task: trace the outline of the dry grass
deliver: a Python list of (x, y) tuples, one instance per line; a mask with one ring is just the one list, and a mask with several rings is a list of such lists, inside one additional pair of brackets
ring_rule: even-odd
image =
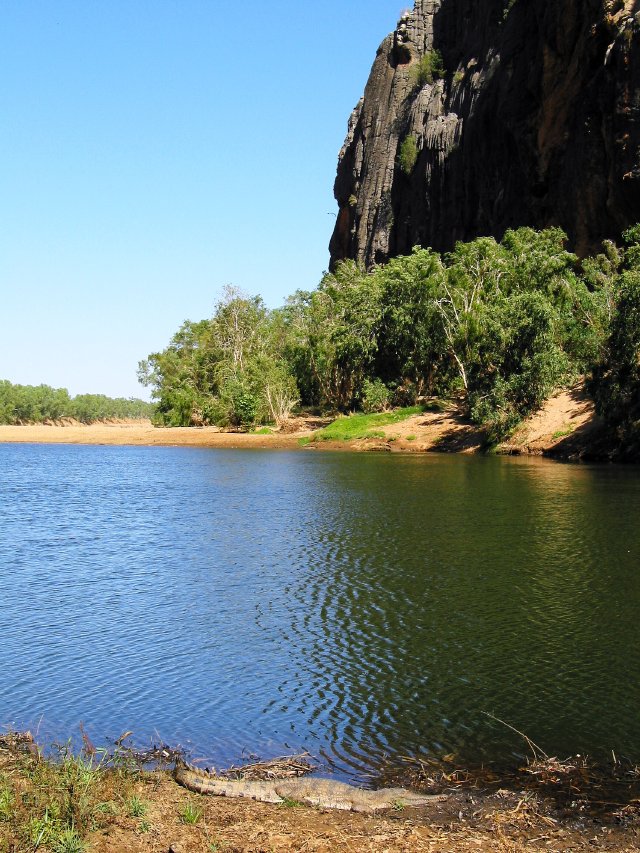
[[(162, 746), (134, 752), (120, 738), (108, 752), (98, 751), (86, 737), (81, 755), (73, 755), (65, 744), (54, 759), (44, 761), (30, 736), (13, 733), (0, 739), (0, 853), (23, 853), (39, 850), (55, 853), (144, 853), (241, 853), (386, 853), (497, 851), (501, 853), (597, 850), (625, 852), (640, 849), (640, 819), (636, 803), (629, 802), (622, 813), (596, 823), (588, 816), (575, 814), (565, 820), (541, 792), (518, 788), (525, 778), (537, 784), (543, 776), (547, 785), (558, 776), (561, 788), (574, 774), (574, 764), (550, 759), (533, 761), (523, 769), (521, 779), (502, 788), (493, 774), (481, 777), (447, 763), (415, 762), (411, 765), (417, 786), (446, 788), (449, 798), (424, 808), (371, 816), (301, 806), (295, 809), (250, 801), (195, 795), (178, 786), (166, 771), (142, 772), (133, 758), (165, 760), (176, 753)], [(220, 773), (258, 779), (301, 774), (313, 767), (308, 755), (301, 755), (231, 767)], [(620, 769), (621, 779), (632, 771)]]
[(309, 773), (316, 769), (316, 765), (311, 761), (311, 757), (307, 752), (296, 755), (279, 757), (268, 761), (254, 760), (239, 766), (234, 765), (224, 770), (219, 771), (217, 775), (224, 778), (257, 781), (276, 779), (296, 778)]

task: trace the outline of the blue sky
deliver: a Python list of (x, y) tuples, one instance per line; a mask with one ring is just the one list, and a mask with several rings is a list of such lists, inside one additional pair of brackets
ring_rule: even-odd
[(23, 384), (45, 383), (77, 393), (94, 392), (117, 396), (147, 396), (135, 379), (138, 360), (163, 347), (184, 320), (208, 317), (223, 286), (229, 283), (262, 297), (273, 308), (298, 288), (314, 288), (328, 263), (327, 247), (334, 220), (333, 179), (350, 112), (362, 93), (377, 47), (407, 5), (393, 0), (326, 0), (310, 3), (202, 0), (5, 0), (0, 5), (0, 112), (4, 126), (0, 138), (0, 378)]

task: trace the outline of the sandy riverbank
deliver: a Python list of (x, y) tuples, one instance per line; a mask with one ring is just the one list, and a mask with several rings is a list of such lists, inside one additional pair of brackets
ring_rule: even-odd
[(298, 447), (298, 438), (310, 434), (311, 430), (302, 430), (291, 435), (278, 433), (269, 435), (223, 432), (214, 427), (190, 428), (156, 428), (148, 421), (136, 421), (124, 423), (102, 423), (90, 424), (0, 426), (0, 442), (85, 444), (90, 445), (120, 445), (163, 446), (251, 448), (281, 448)]
[(413, 778), (419, 789), (444, 795), (420, 808), (393, 808), (371, 815), (310, 806), (291, 800), (276, 804), (195, 794), (177, 785), (170, 771), (141, 772), (131, 752), (120, 746), (104, 766), (87, 736), (82, 757), (64, 751), (57, 762), (44, 759), (29, 734), (0, 734), (0, 850), (18, 853), (36, 848), (71, 853), (297, 853), (406, 853), (492, 851), (499, 853), (524, 853), (598, 850), (622, 853), (640, 849), (640, 811), (633, 787), (622, 767), (615, 795), (620, 802), (602, 803), (601, 777), (592, 777), (588, 764), (578, 759), (566, 764), (550, 758), (513, 777), (499, 778), (486, 769), (480, 777), (448, 768), (422, 767)]
[[(454, 405), (442, 411), (427, 411), (384, 428), (384, 437), (362, 439), (348, 443), (313, 441), (313, 433), (323, 422), (317, 418), (300, 418), (290, 423), (286, 432), (278, 431), (268, 434), (225, 432), (215, 427), (189, 428), (157, 428), (147, 421), (119, 423), (48, 425), (0, 426), (0, 442), (56, 443), (106, 445), (178, 446), (190, 447), (279, 449), (383, 451), (390, 452), (419, 453), (436, 451), (473, 453), (482, 450), (484, 443), (483, 432), (463, 417)], [(499, 447), (499, 452), (513, 454), (554, 455), (567, 458), (576, 458), (588, 452), (601, 427), (594, 414), (593, 406), (579, 386), (558, 393), (548, 400), (541, 410), (526, 420), (510, 439)], [(312, 439), (306, 445), (301, 439)]]

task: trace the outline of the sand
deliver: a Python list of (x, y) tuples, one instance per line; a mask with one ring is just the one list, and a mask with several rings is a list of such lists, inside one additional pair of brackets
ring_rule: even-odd
[(298, 438), (311, 433), (308, 429), (291, 435), (285, 434), (264, 435), (245, 433), (222, 432), (217, 427), (187, 428), (156, 428), (148, 421), (134, 421), (123, 423), (111, 423), (52, 425), (28, 425), (14, 426), (0, 425), (0, 442), (85, 444), (90, 445), (120, 445), (255, 448), (285, 448), (298, 446)]
[[(0, 426), (0, 442), (56, 443), (102, 445), (129, 445), (264, 449), (295, 449), (309, 451), (335, 450), (419, 453), (435, 451), (472, 453), (484, 450), (484, 432), (464, 418), (455, 404), (451, 404), (443, 411), (427, 411), (384, 428), (385, 437), (364, 439), (350, 442), (313, 441), (313, 432), (327, 421), (319, 418), (298, 418), (288, 424), (287, 430), (264, 434), (223, 431), (216, 427), (165, 428), (155, 427), (148, 421), (135, 421), (114, 423), (49, 425)], [(498, 452), (508, 454), (556, 455), (565, 458), (578, 458), (587, 451), (601, 430), (601, 425), (581, 384), (557, 393), (536, 413), (527, 419), (510, 438), (498, 447)]]

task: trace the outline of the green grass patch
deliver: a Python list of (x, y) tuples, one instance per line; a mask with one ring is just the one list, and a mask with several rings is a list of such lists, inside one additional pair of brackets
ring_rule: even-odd
[(553, 441), (554, 440), (568, 436), (574, 432), (575, 428), (572, 424), (568, 426), (553, 433), (551, 437)]
[(140, 798), (134, 795), (127, 799), (126, 802), (127, 812), (130, 817), (142, 817), (146, 814), (147, 806)]
[(410, 442), (412, 442), (416, 440), (417, 436), (415, 434), (411, 434), (406, 436), (406, 440)]
[(190, 802), (185, 805), (180, 814), (180, 820), (185, 824), (190, 825), (194, 825), (198, 823), (203, 813), (203, 809)]
[(314, 433), (311, 440), (318, 441), (351, 441), (364, 438), (385, 438), (385, 432), (379, 428), (398, 423), (414, 415), (419, 414), (423, 411), (422, 407), (416, 406), (399, 409), (389, 412), (370, 414), (359, 414), (339, 418), (324, 428)]
[(49, 853), (83, 853), (87, 848), (84, 838), (90, 832), (108, 827), (119, 812), (116, 802), (126, 805), (128, 811), (139, 811), (142, 801), (135, 797), (133, 789), (138, 782), (138, 772), (128, 769), (126, 749), (119, 745), (112, 753), (94, 747), (86, 738), (84, 753), (74, 754), (70, 743), (54, 745), (54, 753), (44, 761), (38, 751), (27, 750), (24, 745), (31, 746), (32, 741), (18, 733), (0, 734), (0, 748), (6, 755), (6, 772), (0, 773), (0, 852), (45, 850)]
[(69, 828), (62, 831), (52, 843), (51, 847), (54, 853), (84, 853), (86, 846), (77, 834), (74, 829)]
[(263, 435), (272, 435), (274, 430), (266, 426), (260, 428), (252, 430), (251, 431), (252, 434)]
[(303, 803), (295, 799), (284, 797), (279, 804), (281, 808), (298, 808), (303, 806)]

